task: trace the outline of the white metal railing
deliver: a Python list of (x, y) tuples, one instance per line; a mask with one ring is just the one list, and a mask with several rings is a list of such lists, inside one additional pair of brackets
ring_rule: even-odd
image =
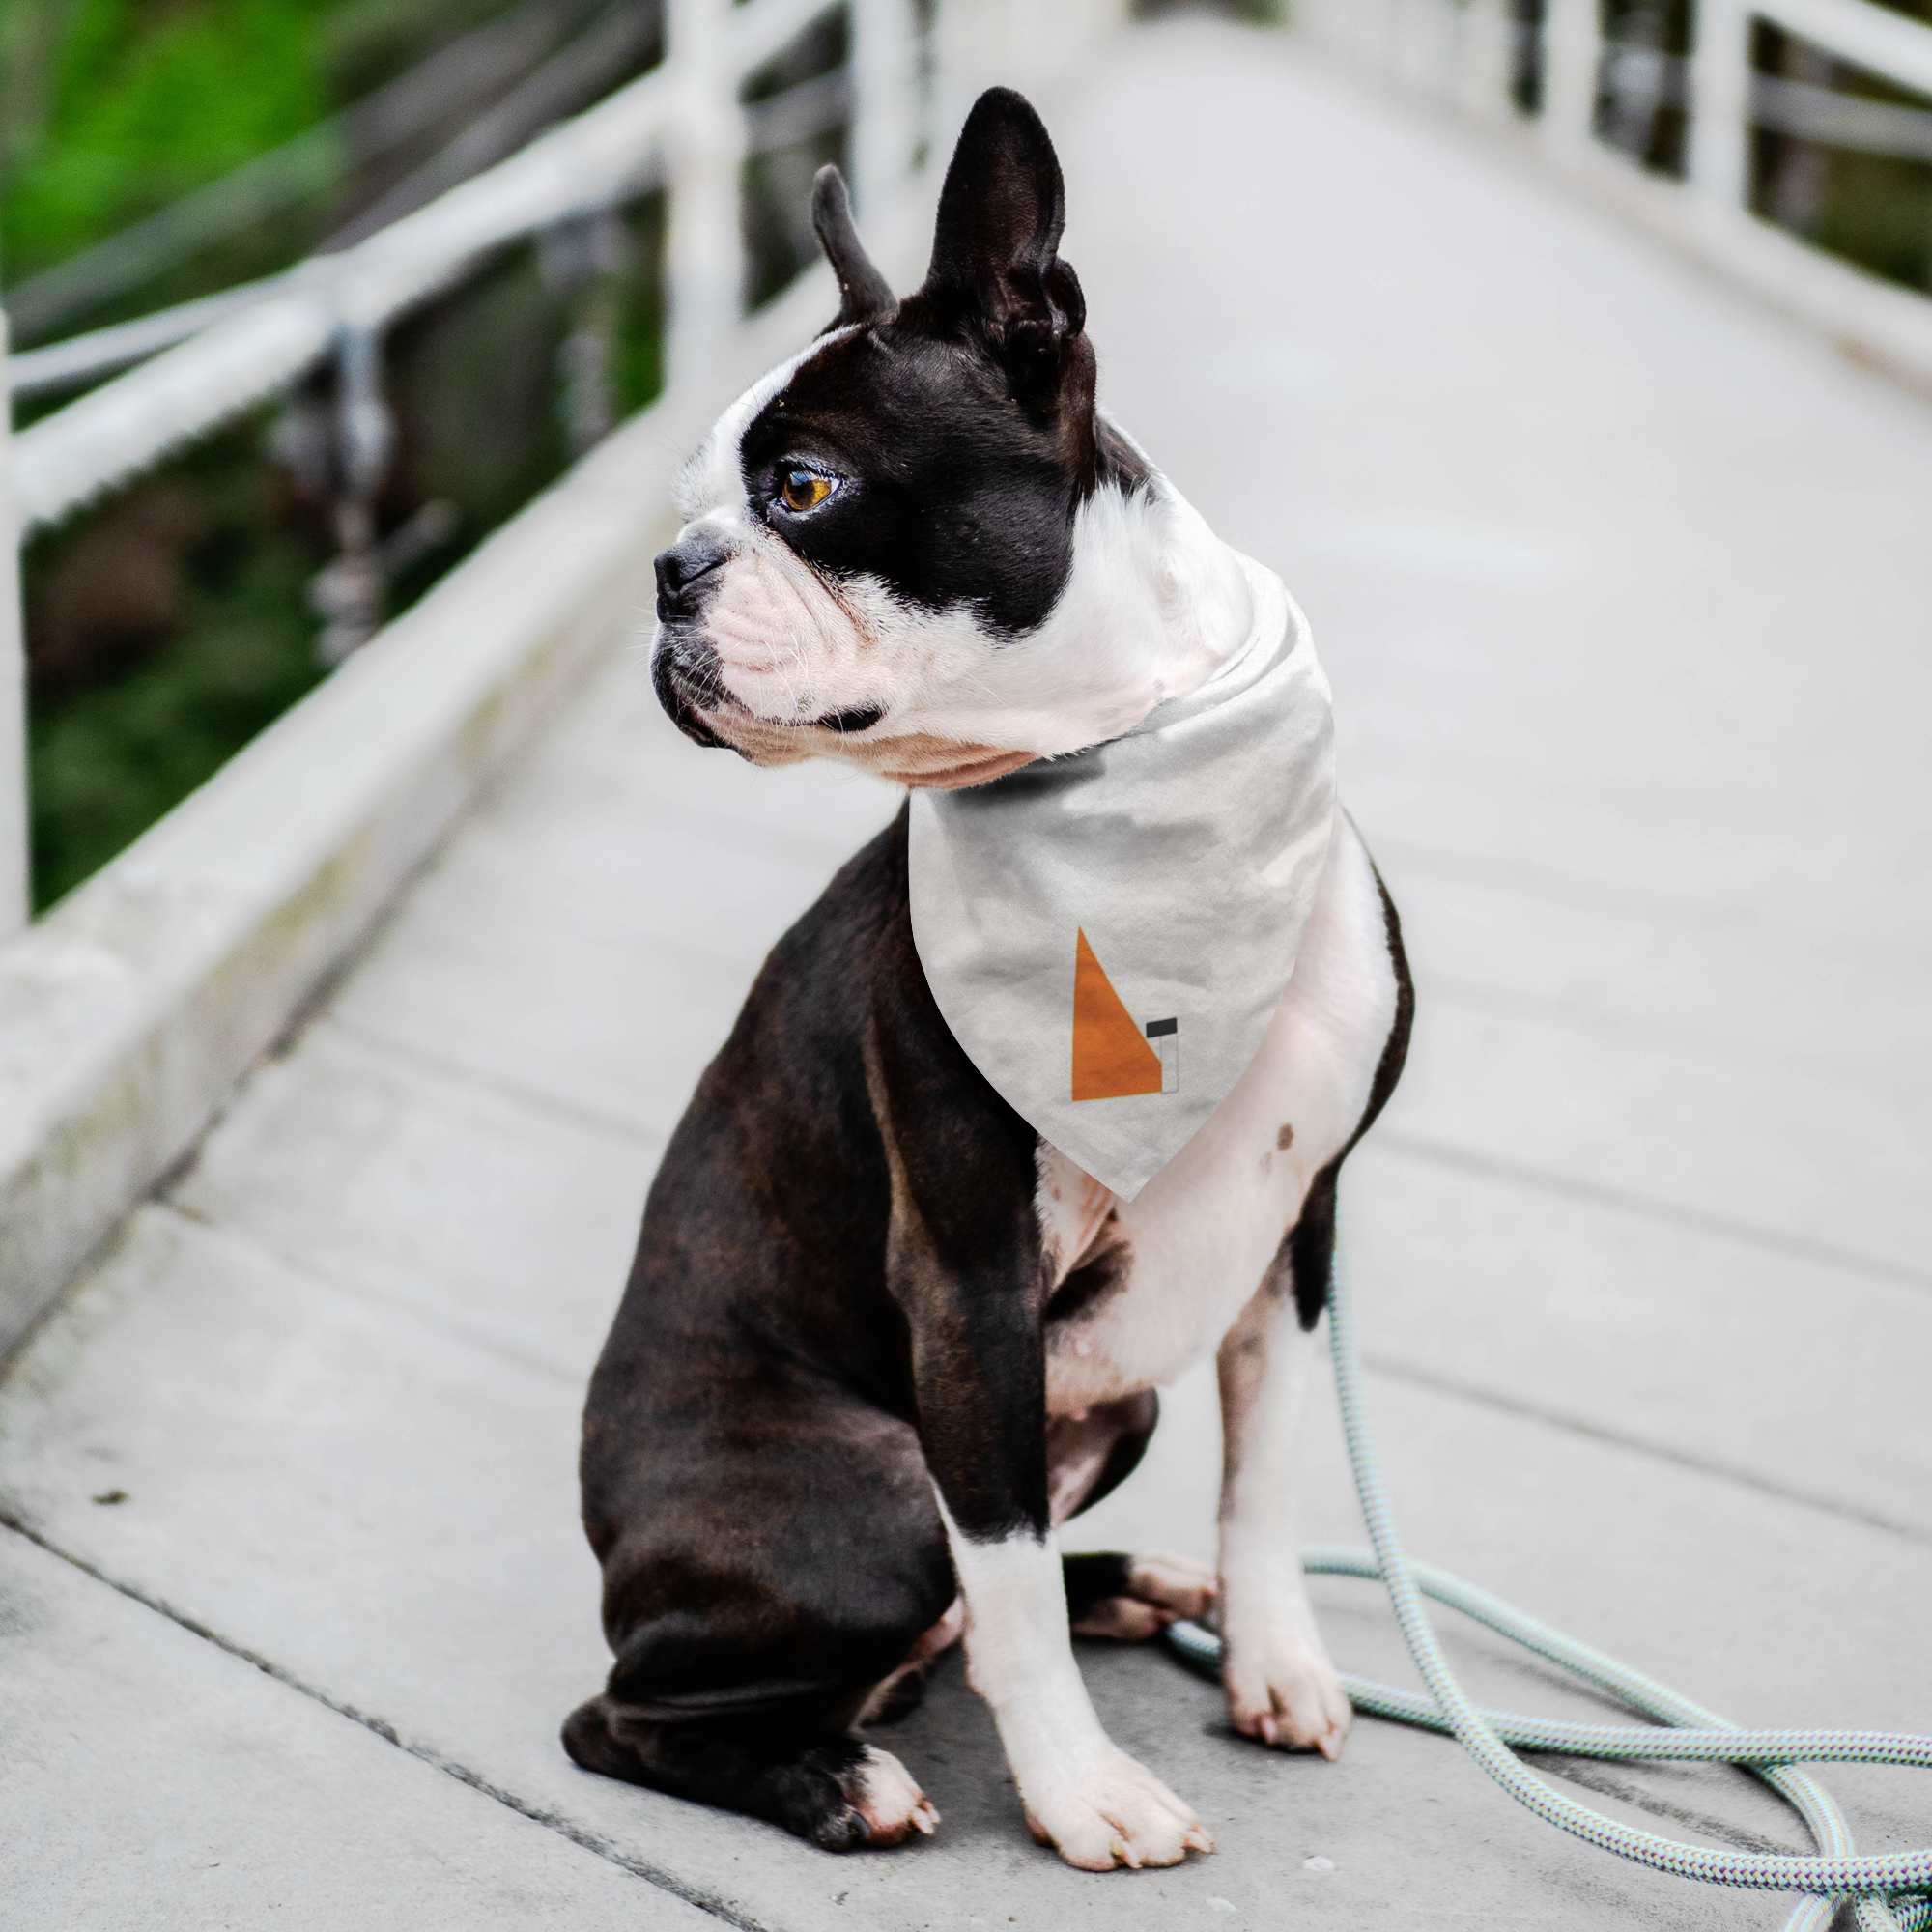
[[(688, 63), (673, 72), (662, 68), (503, 162), (357, 244), (211, 303), (208, 323), (172, 348), (10, 439), (12, 543), (8, 568), (16, 573), (19, 541), (146, 470), (180, 446), (287, 386), (330, 354), (341, 357), (349, 501), (339, 513), (346, 550), (369, 547), (368, 506), (386, 465), (389, 437), (375, 368), (380, 332), (390, 321), (456, 279), (469, 264), (511, 242), (647, 185), (674, 128), (693, 79)], [(19, 694), (24, 670), (16, 578), (2, 587), (9, 606), (0, 641), (0, 937), (26, 917), (25, 767)], [(783, 41), (783, 27), (814, 11), (810, 5), (767, 0), (744, 11), (739, 44), (755, 57)], [(343, 580), (367, 591), (371, 579), (365, 568)]]
[[(111, 490), (333, 357), (340, 373), (339, 431), (352, 476), (338, 517), (347, 566), (369, 548), (368, 506), (387, 455), (379, 359), (384, 328), (510, 242), (585, 219), (652, 185), (668, 187), (666, 394), (702, 386), (741, 327), (740, 175), (747, 155), (848, 115), (855, 200), (873, 218), (899, 198), (921, 151), (981, 80), (1046, 71), (1125, 11), (1122, 0), (949, 0), (923, 46), (914, 0), (666, 0), (666, 57), (657, 69), (513, 156), (353, 246), (154, 324), (156, 343), (187, 327), (185, 338), (11, 439), (0, 458), (0, 526), (24, 536)], [(1510, 119), (1530, 34), (1539, 82), (1538, 140), (1567, 161), (1629, 183), (1637, 173), (1607, 153), (1596, 130), (1605, 88), (1637, 84), (1690, 105), (1688, 181), (1644, 189), (1693, 213), (1680, 228), (1779, 299), (1932, 380), (1932, 302), (1868, 278), (1756, 220), (1747, 206), (1750, 128), (1786, 119), (1825, 127), (1813, 88), (1788, 99), (1751, 71), (1751, 22), (1765, 19), (1872, 73), (1932, 97), (1932, 30), (1863, 0), (1699, 0), (1697, 44), (1688, 63), (1657, 58), (1633, 81), (1628, 53), (1604, 42), (1599, 0), (1543, 0), (1538, 26), (1524, 28), (1511, 0), (1296, 0), (1296, 28), (1472, 114)], [(27, 895), (22, 645), (14, 545), (7, 545), (0, 588), (0, 938), (24, 921)], [(849, 24), (847, 68), (749, 110), (740, 103), (744, 80), (828, 13), (842, 7)], [(1913, 109), (1879, 111), (1908, 119), (1867, 130), (1898, 152), (1918, 138)], [(340, 590), (367, 625), (369, 578), (344, 568), (334, 581)], [(938, 71), (944, 105), (926, 83)]]
[[(741, 321), (740, 174), (746, 156), (849, 118), (854, 197), (863, 212), (888, 207), (914, 168), (934, 52), (920, 47), (921, 10), (907, 0), (666, 0), (665, 59), (649, 73), (500, 162), (351, 247), (165, 316), (34, 353), (36, 375), (103, 367), (146, 352), (151, 358), (10, 439), (0, 454), (0, 530), (14, 529), (0, 580), (0, 939), (25, 922), (27, 902), (23, 666), (16, 544), (294, 383), (329, 356), (339, 365), (339, 428), (349, 478), (337, 520), (345, 550), (331, 582), (337, 594), (368, 606), (369, 515), (391, 440), (379, 380), (383, 329), (508, 242), (589, 217), (653, 185), (668, 186), (666, 389), (701, 384)], [(1122, 11), (1108, 0), (1067, 5), (1057, 24), (1029, 21), (1025, 0), (962, 0), (951, 24), (977, 37), (993, 61), (1038, 52), (1041, 41), (1076, 35)], [(846, 70), (752, 109), (740, 105), (744, 80), (832, 10), (846, 12), (850, 56)]]
[[(753, 316), (740, 316), (739, 162), (781, 116), (740, 111), (742, 79), (824, 8), (774, 0), (671, 0), (668, 62), (652, 88), (615, 98), (497, 175), (524, 221), (594, 199), (639, 166), (667, 191), (670, 370), (666, 391), (486, 540), (409, 611), (43, 920), (0, 944), (0, 1354), (5, 1352), (149, 1187), (194, 1145), (238, 1080), (302, 1009), (457, 818), (593, 668), (635, 639), (676, 464), (729, 394), (805, 339), (837, 299), (822, 267)], [(898, 285), (918, 273), (941, 170), (916, 170), (991, 80), (1041, 91), (1124, 16), (1121, 0), (947, 0), (937, 13), (911, 0), (848, 0), (849, 154), (869, 244)], [(61, 472), (76, 497), (131, 469), (277, 382), (306, 355), (338, 354), (351, 402), (380, 338), (341, 330), (349, 301), (403, 301), (509, 222), (462, 189), (409, 231), (440, 252), (412, 261), (391, 242), (367, 255), (368, 284), (300, 290), (327, 309), (333, 334), (306, 334), (308, 308), (274, 300), (217, 325), (250, 325), (248, 367), (224, 368), (198, 338), (108, 387), (128, 404), (118, 438), (78, 404), (17, 440), (47, 450), (60, 421), (91, 425)], [(22, 852), (18, 747), (19, 655), (11, 544), (0, 544), (0, 843)], [(593, 254), (602, 213), (545, 239), (552, 255)], [(838, 104), (830, 86), (783, 110), (792, 128)], [(550, 172), (561, 152), (584, 163), (561, 181)], [(0, 438), (0, 497), (13, 444)]]
[[(1543, 150), (1777, 302), (1922, 386), (1932, 386), (1932, 299), (1865, 272), (1755, 215), (1750, 207), (1750, 140), (1755, 129), (1909, 158), (1932, 159), (1932, 109), (1877, 102), (1753, 71), (1752, 29), (1758, 21), (1785, 30), (1826, 56), (1932, 101), (1932, 27), (1866, 0), (1694, 0), (1695, 42), (1688, 58), (1606, 42), (1600, 0), (1544, 0), (1537, 10), (1519, 10), (1504, 0), (1294, 0), (1293, 21), (1314, 40), (1472, 115), (1498, 122), (1522, 118), (1516, 84), (1530, 51), (1540, 95), (1533, 129)], [(1690, 117), (1690, 134), (1683, 179), (1642, 174), (1612, 152), (1599, 111), (1635, 96), (1651, 106), (1682, 106)]]
[[(692, 34), (683, 14), (718, 12), (710, 0), (686, 10), (673, 2), (670, 20), (685, 44), (658, 69), (504, 161), (349, 249), (313, 260), (259, 288), (258, 299), (14, 437), (14, 499), (23, 533), (55, 521), (298, 377), (325, 355), (344, 332), (377, 329), (444, 287), (480, 255), (637, 190), (668, 169), (689, 182), (693, 166), (739, 122), (735, 78), (768, 57), (836, 0), (768, 0), (726, 11), (717, 36)], [(736, 267), (736, 203), (716, 243)], [(703, 303), (713, 327), (735, 320), (735, 278), (723, 308)], [(694, 291), (679, 291), (687, 310)]]
[[(522, 94), (529, 71), (555, 71), (559, 41), (581, 60), (580, 43), (570, 41), (598, 0), (520, 0), (518, 5), (441, 49), (356, 103), (186, 197), (9, 290), (6, 303), (17, 333), (44, 338), (69, 316), (127, 293), (210, 245), (281, 213), (355, 166), (381, 158), (465, 113), (491, 124)], [(537, 117), (472, 166), (435, 185), (446, 186), (511, 152), (563, 110)], [(619, 77), (614, 71), (590, 77), (567, 107), (586, 106)], [(649, 9), (629, 10), (632, 53), (656, 30)], [(431, 190), (393, 210), (389, 219), (431, 199)], [(19, 393), (22, 369), (16, 361), (14, 392)], [(508, 86), (509, 96), (485, 109)]]

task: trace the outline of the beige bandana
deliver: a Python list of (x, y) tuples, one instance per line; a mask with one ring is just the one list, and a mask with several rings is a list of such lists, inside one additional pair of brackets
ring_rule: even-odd
[(1254, 1058), (1290, 976), (1326, 858), (1335, 794), (1330, 696), (1304, 619), (1274, 574), (1243, 558), (1255, 617), (1246, 643), (1199, 690), (1156, 708), (1127, 735), (968, 790), (913, 792), (910, 810), (910, 897), (915, 944), (941, 1012), (969, 1056), (998, 1093), (1047, 1141), (1120, 1196), (1131, 1199), (1204, 1123)]

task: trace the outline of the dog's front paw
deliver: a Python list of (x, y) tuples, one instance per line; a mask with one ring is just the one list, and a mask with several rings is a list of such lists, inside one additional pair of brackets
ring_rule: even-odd
[(1317, 1649), (1284, 1636), (1255, 1644), (1229, 1641), (1222, 1674), (1230, 1718), (1236, 1730), (1271, 1746), (1319, 1750), (1331, 1761), (1338, 1758), (1352, 1719), (1352, 1709), (1332, 1663)]
[(1071, 1627), (1078, 1635), (1125, 1641), (1146, 1641), (1178, 1618), (1201, 1618), (1212, 1605), (1217, 1587), (1215, 1572), (1208, 1566), (1172, 1552), (1156, 1551), (1134, 1557), (1128, 1567), (1126, 1595), (1103, 1598), (1092, 1605)]
[(1027, 1826), (1038, 1842), (1057, 1847), (1067, 1862), (1085, 1870), (1103, 1871), (1118, 1867), (1166, 1866), (1181, 1862), (1187, 1851), (1213, 1852), (1212, 1839), (1189, 1807), (1134, 1759), (1109, 1745), (1086, 1772), (1025, 1793)]
[(930, 1836), (940, 1822), (939, 1815), (903, 1765), (892, 1754), (865, 1745), (857, 1762), (836, 1774), (836, 1784), (844, 1801), (811, 1823), (807, 1834), (825, 1849), (838, 1851), (898, 1845), (913, 1832)]

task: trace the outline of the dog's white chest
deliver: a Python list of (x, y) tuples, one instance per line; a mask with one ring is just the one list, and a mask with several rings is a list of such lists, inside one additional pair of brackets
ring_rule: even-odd
[(1254, 1062), (1200, 1131), (1132, 1202), (1123, 1202), (1045, 1143), (1040, 1149), (1037, 1205), (1053, 1288), (1047, 1335), (1048, 1412), (1065, 1414), (1174, 1378), (1217, 1343), (1260, 1287), (1316, 1176), (1342, 1151), (1363, 1116), (1396, 1012), (1397, 987), (1379, 893), (1365, 851), (1346, 817), (1339, 816), (1328, 864), (1291, 981)]

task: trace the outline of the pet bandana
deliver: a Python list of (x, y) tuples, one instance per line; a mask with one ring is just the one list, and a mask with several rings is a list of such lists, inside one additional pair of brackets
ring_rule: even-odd
[(1330, 694), (1305, 621), (1277, 577), (1243, 557), (1255, 616), (1246, 643), (1197, 691), (1156, 707), (1126, 735), (965, 790), (914, 790), (910, 807), (910, 905), (916, 948), (943, 1017), (984, 1077), (1042, 1137), (1115, 1193), (1131, 1200), (1205, 1122), (1253, 1060), (1291, 975), (1327, 855), (1335, 795)]

